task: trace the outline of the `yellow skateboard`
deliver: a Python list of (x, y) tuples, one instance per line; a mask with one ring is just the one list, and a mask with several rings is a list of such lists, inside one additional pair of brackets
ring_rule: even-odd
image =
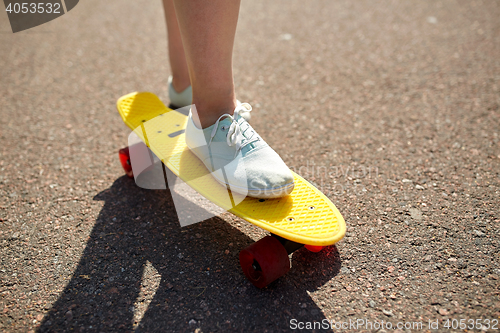
[[(272, 236), (267, 236), (240, 252), (240, 263), (244, 273), (253, 284), (261, 288), (287, 273), (290, 268), (289, 254), (303, 246), (314, 252), (320, 251), (323, 247), (334, 244), (343, 238), (346, 229), (344, 219), (333, 203), (321, 192), (301, 177), (294, 173), (295, 188), (289, 196), (273, 199), (260, 199), (242, 196), (231, 191), (216, 180), (202, 162), (186, 147), (184, 133), (187, 120), (186, 115), (166, 107), (154, 93), (141, 92), (126, 95), (120, 98), (117, 103), (118, 110), (123, 120), (158, 158), (179, 178), (212, 202), (249, 222), (270, 232)], [(120, 149), (119, 156), (125, 171), (129, 176), (133, 176), (128, 148)]]

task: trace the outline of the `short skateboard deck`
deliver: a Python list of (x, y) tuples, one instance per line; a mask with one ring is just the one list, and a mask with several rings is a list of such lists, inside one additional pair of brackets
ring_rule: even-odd
[(212, 202), (249, 222), (282, 238), (296, 243), (320, 247), (334, 244), (344, 237), (346, 229), (344, 219), (333, 203), (321, 192), (307, 181), (297, 174), (293, 173), (295, 186), (291, 194), (285, 197), (270, 199), (261, 199), (249, 197), (245, 197), (231, 191), (216, 180), (202, 162), (186, 147), (184, 131), (188, 117), (184, 114), (168, 108), (155, 94), (147, 92), (126, 94), (117, 101), (118, 110), (125, 124), (134, 131), (158, 158), (177, 176), (202, 195)]

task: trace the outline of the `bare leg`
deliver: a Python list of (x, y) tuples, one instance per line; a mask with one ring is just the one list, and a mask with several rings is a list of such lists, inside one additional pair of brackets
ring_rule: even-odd
[[(240, 0), (173, 0), (181, 33), (193, 92), (193, 102), (196, 106), (199, 118), (197, 125), (205, 128), (214, 124), (220, 115), (227, 113), (232, 114), (236, 106), (232, 66), (232, 53), (240, 4)], [(195, 123), (198, 120), (194, 116)]]
[(168, 43), (168, 47), (170, 63), (172, 74), (172, 85), (177, 92), (182, 92), (191, 84), (183, 45), (173, 2), (173, 0), (163, 0), (165, 15), (167, 25)]

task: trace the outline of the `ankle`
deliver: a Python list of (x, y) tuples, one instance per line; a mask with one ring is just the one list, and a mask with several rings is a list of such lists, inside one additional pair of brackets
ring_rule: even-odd
[(188, 76), (187, 78), (181, 77), (183, 78), (174, 76), (172, 78), (172, 85), (174, 89), (177, 93), (181, 93), (191, 85), (189, 78)]
[(193, 116), (193, 120), (196, 126), (200, 128), (204, 129), (213, 125), (217, 121), (220, 116), (224, 114), (228, 114), (233, 115), (234, 111), (236, 107), (236, 100), (234, 100), (219, 106), (206, 106), (200, 103), (193, 102), (196, 112), (192, 112)]

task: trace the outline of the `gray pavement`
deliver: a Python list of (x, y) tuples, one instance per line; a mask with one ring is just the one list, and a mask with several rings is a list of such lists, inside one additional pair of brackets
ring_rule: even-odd
[(335, 325), (368, 319), (373, 325), (334, 331), (392, 331), (375, 325), (404, 323), (399, 332), (425, 331), (436, 327), (439, 332), (458, 331), (461, 318), (470, 330), (479, 330), (479, 320), (492, 326), (500, 316), (499, 282), (500, 60), (500, 5), (499, 1), (347, 1), (243, 1), (234, 54), (235, 79), (239, 99), (254, 105), (252, 124), (293, 169), (318, 186), (338, 207), (348, 224), (345, 240), (317, 254), (302, 249), (293, 254), (291, 272), (263, 290), (257, 290), (245, 278), (238, 264), (238, 251), (266, 233), (228, 213), (181, 229), (169, 191), (140, 189), (123, 174), (117, 155), (129, 132), (115, 109), (116, 98), (133, 91), (153, 91), (168, 104), (166, 82), (169, 72), (164, 22), (159, 1), (86, 0), (55, 21), (12, 35), (6, 14), (0, 14), (0, 330), (54, 332), (160, 331), (177, 332), (285, 332), (308, 322), (329, 321)]

